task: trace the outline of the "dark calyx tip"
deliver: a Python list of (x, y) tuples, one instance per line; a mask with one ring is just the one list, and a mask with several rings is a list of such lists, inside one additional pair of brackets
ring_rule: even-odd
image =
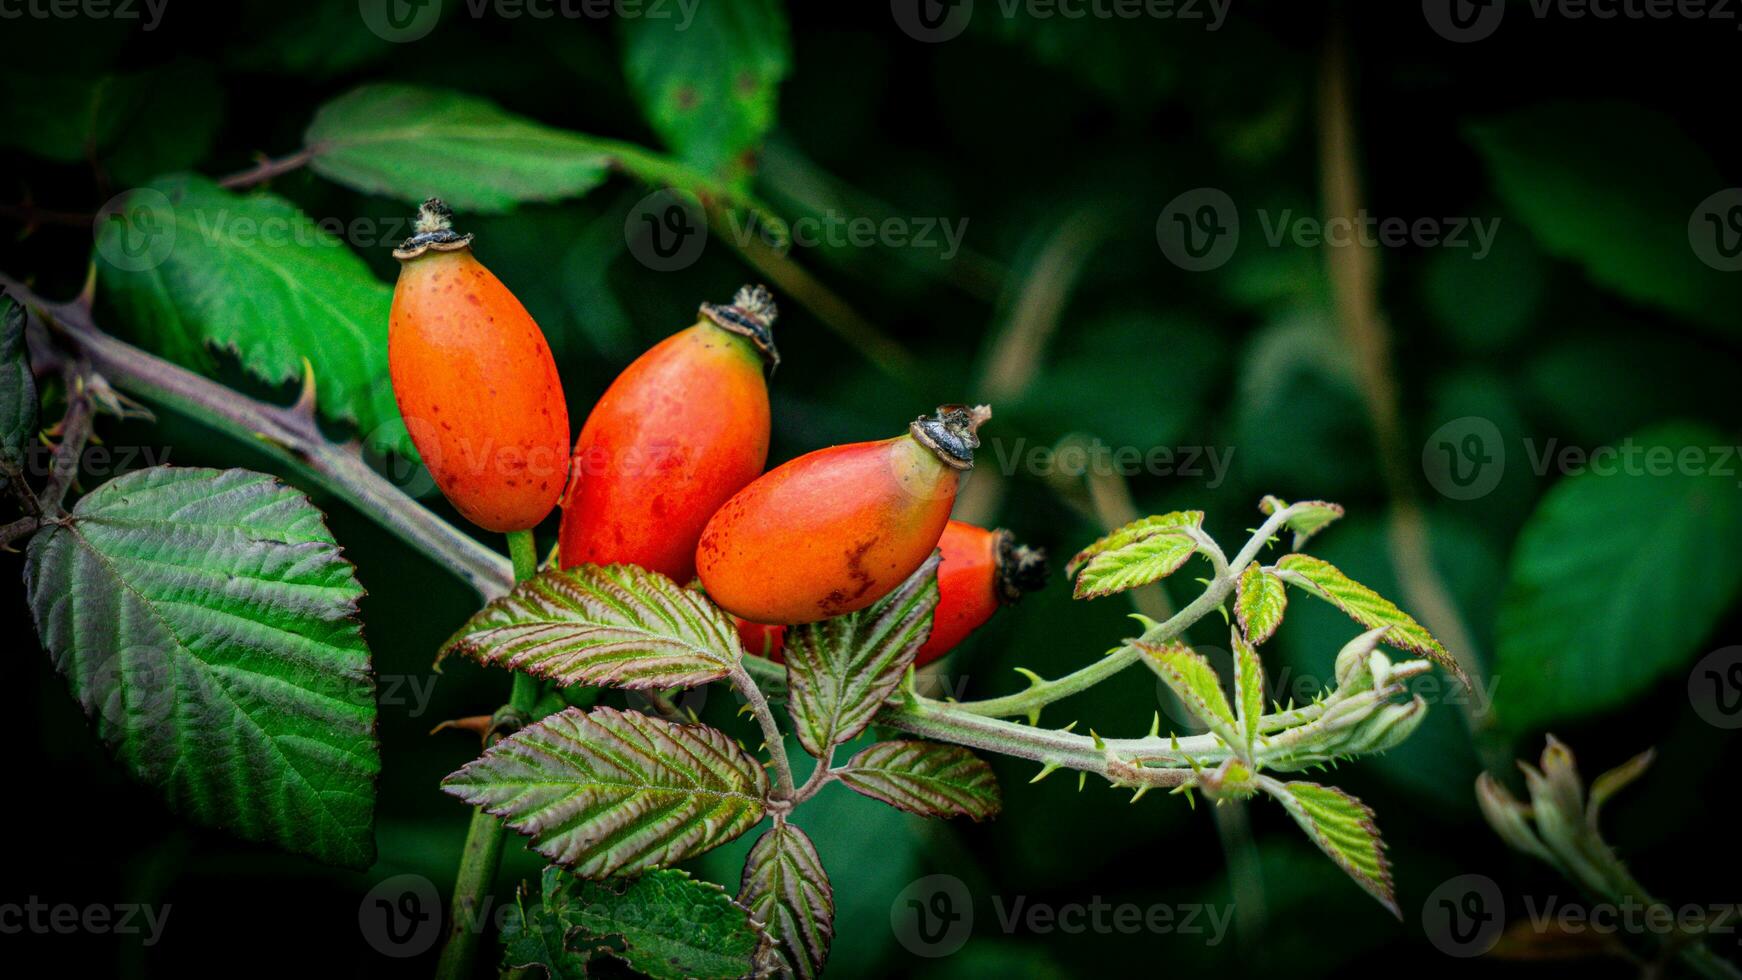
[(401, 242), (394, 252), (395, 257), (401, 260), (414, 258), (429, 250), (450, 251), (468, 247), (473, 239), (471, 234), (458, 234), (453, 229), (453, 210), (438, 197), (430, 197), (421, 204), (414, 220), (414, 234)]
[(997, 536), (996, 563), (996, 586), (1000, 600), (1007, 604), (1015, 603), (1026, 593), (1036, 591), (1044, 587), (1049, 575), (1049, 566), (1045, 549), (1018, 544), (1013, 534), (1002, 528), (994, 532)]
[(916, 440), (930, 449), (947, 465), (964, 470), (972, 468), (975, 449), (980, 445), (976, 430), (992, 416), (991, 408), (985, 405), (971, 406), (952, 404), (939, 407), (934, 416), (922, 416), (910, 425), (910, 430)]
[(781, 361), (773, 338), (772, 327), (779, 312), (772, 293), (764, 286), (759, 284), (740, 287), (730, 305), (720, 305), (703, 302), (700, 307), (700, 314), (721, 328), (748, 338), (762, 355), (771, 375)]

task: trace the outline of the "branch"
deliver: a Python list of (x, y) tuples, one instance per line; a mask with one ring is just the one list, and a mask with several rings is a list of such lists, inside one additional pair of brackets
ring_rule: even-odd
[(2, 274), (0, 285), (77, 345), (94, 370), (112, 384), (139, 397), (165, 405), (270, 453), (307, 479), (340, 498), (431, 559), (454, 572), (487, 599), (505, 593), (513, 581), (509, 560), (450, 524), (371, 470), (355, 443), (335, 444), (324, 437), (311, 419), (291, 408), (262, 403), (101, 332), (87, 310), (75, 303), (52, 304)]
[(775, 770), (777, 784), (776, 796), (790, 803), (796, 801), (797, 793), (783, 737), (773, 716), (766, 697), (740, 661), (733, 669), (730, 679), (735, 687), (744, 695), (761, 730)]
[(261, 157), (256, 166), (222, 178), (217, 182), (224, 188), (234, 190), (248, 188), (268, 181), (275, 177), (298, 170), (310, 162), (317, 152), (319, 147), (306, 147), (294, 153), (280, 158)]
[(995, 717), (1026, 715), (1037, 718), (1040, 708), (1057, 700), (1088, 689), (1120, 672), (1138, 660), (1142, 653), (1137, 644), (1156, 645), (1175, 639), (1211, 611), (1219, 607), (1236, 584), (1243, 570), (1298, 509), (1292, 505), (1269, 516), (1233, 560), (1222, 563), (1218, 549), (1208, 552), (1217, 573), (1199, 596), (1173, 616), (1096, 662), (1060, 678), (1035, 682), (1025, 691), (999, 698), (958, 703), (956, 709), (976, 714)]
[(81, 361), (69, 366), (64, 373), (66, 388), (67, 410), (59, 425), (60, 443), (55, 447), (48, 481), (38, 498), (38, 507), (43, 514), (54, 516), (59, 514), (67, 493), (77, 479), (84, 450), (92, 433), (94, 406), (90, 391), (93, 373), (88, 363)]

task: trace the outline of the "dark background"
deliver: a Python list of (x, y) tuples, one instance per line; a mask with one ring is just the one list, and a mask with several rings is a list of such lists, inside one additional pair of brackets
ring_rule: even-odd
[[(967, 220), (964, 253), (948, 261), (919, 248), (798, 248), (791, 257), (907, 351), (908, 367), (883, 371), (798, 302), (783, 302), (772, 463), (824, 445), (895, 434), (917, 412), (1009, 383), (986, 372), (1012, 323), (1057, 321), (1033, 382), (1000, 404), (989, 435), (1044, 446), (1077, 432), (1117, 445), (1233, 449), (1227, 476), (1141, 475), (1128, 486), (1141, 513), (1197, 507), (1230, 552), (1256, 523), (1259, 495), (1337, 500), (1350, 512), (1314, 549), (1407, 608), (1389, 554), (1387, 467), (1401, 466), (1478, 661), (1492, 659), (1514, 543), (1557, 476), (1525, 467), (1523, 438), (1601, 447), (1670, 419), (1701, 419), (1737, 439), (1737, 305), (1713, 312), (1727, 329), (1670, 312), (1546, 247), (1469, 137), (1469, 123), (1566, 101), (1597, 109), (1545, 113), (1544, 142), (1621, 146), (1626, 152), (1574, 156), (1564, 186), (1616, 189), (1563, 206), (1589, 209), (1593, 234), (1673, 241), (1695, 205), (1742, 174), (1735, 143), (1736, 21), (1537, 19), (1516, 3), (1492, 38), (1457, 45), (1434, 33), (1417, 4), (1235, 3), (1218, 31), (1177, 20), (1008, 20), (984, 0), (964, 35), (925, 45), (902, 33), (886, 4), (790, 4), (792, 66), (755, 187), (782, 214), (831, 205), (844, 213)], [(1455, 706), (1439, 704), (1408, 746), (1325, 776), (1375, 807), (1390, 848), (1404, 920), (1397, 923), (1316, 852), (1280, 810), (1258, 800), (1230, 848), (1206, 808), (1155, 794), (1132, 807), (1125, 794), (996, 759), (1007, 811), (988, 825), (922, 823), (831, 786), (797, 821), (816, 837), (840, 903), (830, 976), (1035, 976), (1292, 969), (1313, 977), (1356, 965), (1459, 970), (1423, 937), (1422, 903), (1441, 881), (1471, 871), (1499, 881), (1517, 919), (1523, 899), (1578, 901), (1572, 885), (1502, 845), (1476, 813), (1471, 787), (1480, 764)], [(365, 81), (395, 80), (470, 90), (547, 124), (659, 146), (625, 86), (611, 23), (451, 18), (417, 45), (389, 45), (365, 31), (353, 3), (181, 5), (152, 33), (115, 20), (6, 20), (0, 84), (0, 268), (56, 298), (79, 288), (90, 247), (89, 227), (31, 211), (86, 215), (130, 183), (173, 168), (219, 176), (294, 150), (315, 107)], [(0, 962), (75, 975), (422, 975), (434, 959), (385, 959), (358, 929), (358, 902), (376, 882), (404, 872), (448, 886), (468, 815), (436, 782), (476, 752), (465, 736), (425, 734), (440, 719), (490, 710), (507, 692), (506, 678), (464, 663), (448, 668), (428, 705), (383, 705), (378, 866), (348, 874), (185, 825), (113, 765), (36, 644), (19, 588), (3, 594), (16, 639), (0, 666), (10, 741), (0, 902), (168, 903), (168, 930), (156, 947), (106, 935), (0, 935)], [(470, 222), (479, 255), (531, 308), (557, 351), (575, 420), (627, 359), (759, 273), (716, 242), (687, 270), (655, 273), (628, 254), (620, 228), (646, 189), (620, 177), (583, 199)], [(1715, 626), (1659, 615), (1690, 655), (1619, 708), (1555, 723), (1590, 776), (1654, 745), (1658, 764), (1606, 811), (1605, 831), (1647, 887), (1673, 904), (1742, 899), (1730, 796), (1739, 739), (1702, 721), (1688, 703), (1686, 666), (1741, 636), (1734, 604)], [(1491, 256), (1416, 245), (1378, 250), (1378, 293), (1393, 345), (1383, 362), (1400, 395), (1403, 459), (1384, 458), (1326, 273), (1334, 248), (1266, 247), (1254, 211), (1324, 215), (1321, 129), (1324, 44), (1339, 12), (1345, 24), (1363, 202), (1377, 216), (1500, 219)], [(432, 651), (476, 604), (463, 584), (308, 486), (370, 592), (362, 608), (378, 671), (428, 684)], [(1097, 656), (1131, 631), (1123, 599), (1074, 604), (1058, 581), (984, 629), (948, 661), (944, 676), (977, 697), (1016, 690), (1018, 665), (1052, 677)], [(1003, 932), (993, 903), (1227, 903), (1231, 853), (1263, 897), (1262, 921), (1216, 945), (1183, 935)], [(1102, 533), (1080, 481), (1016, 472), (983, 518), (1064, 555)], [(1156, 244), (1156, 217), (1179, 192), (1209, 185), (1241, 201), (1244, 239), (1228, 265), (1199, 274), (1171, 265)], [(1496, 491), (1472, 502), (1437, 494), (1419, 459), (1430, 432), (1469, 415), (1495, 421), (1516, 455)], [(953, 957), (922, 961), (895, 941), (890, 905), (909, 882), (935, 872), (958, 876), (974, 895), (973, 939)], [(190, 419), (166, 415), (157, 426), (104, 424), (105, 443), (168, 451), (174, 464), (274, 467)], [(1047, 712), (1046, 723), (1141, 735), (1158, 703), (1153, 676), (1139, 670)], [(1323, 674), (1353, 626), (1299, 598), (1266, 655), (1271, 674)], [(123, 93), (159, 91), (98, 147), (84, 147), (58, 97), (100, 75)], [(294, 172), (270, 186), (315, 216), (397, 216), (406, 208)], [(1576, 969), (1595, 977), (1635, 971), (1621, 959), (1539, 960), (1548, 942), (1521, 940), (1480, 964), (1490, 970)], [(1677, 134), (1722, 182), (1683, 186), (1682, 147), (1664, 145), (1641, 118)], [(1526, 728), (1485, 746), (1493, 758), (1535, 757), (1544, 732)], [(745, 841), (696, 863), (699, 872), (733, 886)], [(1606, 214), (1646, 185), (1676, 209)], [(35, 131), (71, 127), (71, 159), (44, 152)], [(536, 876), (537, 860), (513, 853), (501, 882)], [(360, 250), (386, 281), (395, 271), (385, 243)], [(1185, 573), (1167, 585), (1177, 606), (1196, 593)], [(1226, 643), (1213, 616), (1193, 639)], [(730, 706), (704, 712), (736, 734)]]

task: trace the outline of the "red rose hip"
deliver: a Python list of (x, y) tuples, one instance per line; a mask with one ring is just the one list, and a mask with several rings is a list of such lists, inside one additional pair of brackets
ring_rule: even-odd
[(702, 304), (699, 322), (654, 346), (626, 368), (594, 406), (575, 444), (560, 534), (561, 565), (629, 563), (656, 571), (686, 585), (694, 576), (696, 545), (709, 518), (733, 495), (763, 473), (770, 437), (770, 408), (764, 366), (779, 363), (770, 331), (777, 311), (768, 290), (759, 286), (740, 289), (732, 305)]

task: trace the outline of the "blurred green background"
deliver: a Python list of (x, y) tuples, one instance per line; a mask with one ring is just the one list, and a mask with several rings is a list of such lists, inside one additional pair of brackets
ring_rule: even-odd
[[(476, 93), (543, 124), (666, 151), (759, 198), (782, 219), (870, 220), (877, 231), (770, 250), (717, 227), (693, 262), (665, 271), (638, 260), (633, 230), (651, 187), (618, 175), (583, 197), (466, 218), (479, 254), (544, 326), (562, 368), (574, 422), (628, 359), (746, 281), (769, 281), (781, 299), (772, 463), (827, 444), (888, 436), (939, 401), (990, 399), (997, 413), (961, 512), (1066, 556), (1124, 517), (1191, 507), (1228, 548), (1256, 524), (1260, 495), (1336, 500), (1350, 511), (1313, 549), (1412, 612), (1485, 671), (1496, 701), (1473, 739), (1459, 705), (1440, 702), (1407, 746), (1329, 777), (1373, 806), (1389, 844), (1404, 921), (1396, 922), (1313, 849), (1277, 808), (1254, 803), (1245, 829), (1175, 798), (1129, 795), (996, 759), (1007, 811), (988, 825), (926, 824), (832, 786), (800, 815), (833, 877), (840, 914), (829, 976), (1024, 977), (1292, 969), (1310, 977), (1377, 963), (1461, 969), (1424, 937), (1423, 902), (1448, 877), (1477, 872), (1500, 883), (1516, 921), (1524, 898), (1577, 900), (1573, 886), (1503, 847), (1477, 814), (1470, 786), (1484, 764), (1506, 774), (1553, 730), (1593, 774), (1655, 745), (1658, 764), (1607, 811), (1606, 832), (1647, 886), (1672, 903), (1735, 901), (1742, 870), (1726, 795), (1742, 758), (1727, 701), (1700, 678), (1741, 635), (1742, 461), (1737, 460), (1742, 225), (1734, 115), (1736, 23), (1710, 17), (1574, 19), (1515, 3), (1474, 37), (1436, 19), (1436, 4), (1198, 3), (1161, 15), (1066, 17), (1044, 3), (939, 6), (941, 40), (908, 4), (733, 3), (660, 40), (648, 16), (520, 16), (450, 0), (427, 37), (394, 44), (370, 30), (356, 3), (169, 5), (153, 27), (117, 16), (7, 19), (0, 84), (0, 268), (54, 298), (76, 293), (87, 271), (92, 215), (113, 195), (164, 172), (226, 175), (295, 151), (316, 108), (361, 84), (388, 80)], [(426, 734), (439, 720), (491, 710), (508, 689), (503, 675), (456, 662), (430, 688), (432, 651), (476, 604), (462, 583), (306, 483), (370, 592), (362, 608), (386, 702), (376, 868), (345, 874), (184, 825), (112, 764), (29, 634), (21, 589), (6, 593), (18, 640), (0, 667), (14, 740), (0, 901), (167, 902), (173, 911), (160, 944), (107, 936), (4, 935), (5, 958), (43, 957), (74, 975), (183, 976), (214, 967), (261, 975), (426, 975), (434, 958), (384, 958), (357, 927), (361, 896), (387, 876), (415, 872), (447, 889), (468, 815), (436, 782), (476, 753), (468, 737)], [(1019, 687), (1018, 665), (1054, 677), (1097, 656), (1131, 631), (1123, 598), (1074, 603), (1058, 581), (982, 629), (940, 672), (949, 694), (986, 697)], [(1225, 904), (1240, 893), (1241, 922), (1229, 936), (1003, 929), (997, 910), (1014, 904)], [(384, 227), (410, 210), (293, 169), (268, 184), (315, 219), (348, 223), (344, 239), (386, 283), (396, 273)], [(953, 874), (973, 896), (973, 932), (953, 956), (915, 957), (891, 929), (891, 905), (913, 880)], [(1276, 690), (1324, 676), (1353, 625), (1300, 597), (1264, 656)], [(191, 419), (166, 414), (158, 424), (105, 424), (103, 441), (188, 465), (275, 466)], [(1048, 711), (1045, 721), (1137, 736), (1162, 704), (1152, 675), (1136, 672)], [(1482, 961), (1488, 969), (1626, 976), (1638, 969), (1589, 942), (1535, 943), (1525, 936)], [(1702, 462), (1581, 472), (1556, 454), (1627, 446), (1695, 447)], [(1038, 464), (1031, 449), (1096, 441), (1156, 463), (1127, 474)], [(1353, 211), (1409, 229), (1377, 247), (1312, 242), (1314, 224)], [(1170, 232), (1234, 224), (1239, 238), (1201, 263)], [(672, 106), (633, 81), (649, 63), (690, 82)], [(697, 862), (696, 871), (732, 886), (747, 839)], [(539, 867), (512, 843), (500, 894)], [(153, 348), (155, 339), (99, 305), (102, 326)], [(293, 390), (264, 388), (226, 361), (226, 381), (287, 401)], [(703, 715), (748, 738), (717, 691)], [(1196, 592), (1190, 568), (1166, 586), (1176, 608)], [(1192, 638), (1212, 650), (1227, 640), (1213, 616)]]

